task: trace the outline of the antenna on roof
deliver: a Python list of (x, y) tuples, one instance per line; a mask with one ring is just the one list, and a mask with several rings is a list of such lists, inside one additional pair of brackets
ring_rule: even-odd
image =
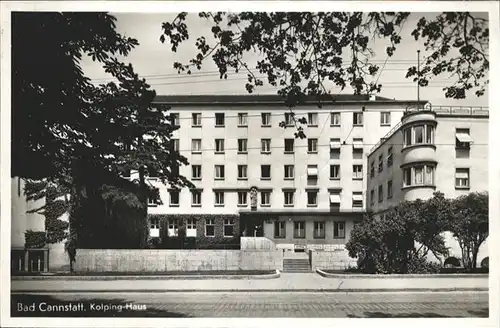
[(421, 109), (420, 108), (420, 83), (419, 85), (420, 77), (420, 50), (417, 50), (417, 110)]

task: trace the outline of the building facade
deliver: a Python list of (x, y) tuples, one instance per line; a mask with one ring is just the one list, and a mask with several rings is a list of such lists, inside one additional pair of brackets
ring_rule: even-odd
[[(151, 203), (149, 209), (153, 237), (161, 235), (159, 216), (168, 221), (168, 236), (175, 236), (182, 216), (190, 215), (187, 232), (193, 238), (207, 238), (207, 226), (213, 226), (211, 215), (237, 215), (234, 225), (244, 236), (264, 236), (272, 240), (281, 248), (296, 249), (342, 245), (346, 243), (355, 221), (360, 220), (366, 208), (366, 157), (369, 150), (400, 121), (407, 107), (415, 105), (416, 101), (401, 101), (378, 97), (343, 95), (334, 96), (333, 100), (323, 101), (321, 109), (313, 99), (294, 109), (295, 117), (305, 117), (307, 121), (303, 126), (306, 138), (295, 138), (296, 124), (289, 110), (283, 106), (283, 99), (277, 96), (246, 96), (159, 96), (154, 102), (170, 105), (172, 115), (179, 128), (172, 136), (174, 147), (189, 160), (189, 165), (179, 167), (180, 174), (190, 179), (197, 188), (176, 190), (162, 184), (151, 177), (150, 182), (159, 188), (162, 204)], [(223, 230), (234, 223), (228, 219), (217, 226), (222, 239), (236, 237), (235, 233), (227, 237)], [(280, 122), (284, 122), (285, 127), (280, 127)]]
[[(395, 127), (370, 150), (368, 157), (369, 172), (367, 185), (368, 201), (368, 210), (376, 214), (381, 212), (404, 201), (423, 200), (431, 198), (434, 192), (439, 191), (449, 198), (454, 198), (473, 192), (488, 191), (488, 146), (489, 112), (487, 108), (477, 107), (445, 107), (428, 105), (420, 110), (409, 111)], [(461, 258), (460, 247), (448, 231), (445, 238), (453, 256)], [(479, 261), (487, 256), (487, 241), (480, 250)]]

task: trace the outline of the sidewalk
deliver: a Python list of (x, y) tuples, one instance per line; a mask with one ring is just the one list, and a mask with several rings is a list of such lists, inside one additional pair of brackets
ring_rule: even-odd
[(343, 279), (339, 278), (325, 278), (315, 273), (281, 273), (281, 277), (277, 279), (261, 280), (218, 280), (214, 279), (198, 280), (117, 280), (100, 281), (94, 280), (87, 281), (23, 280), (11, 280), (11, 288), (13, 292), (123, 292), (193, 292), (212, 291), (243, 292), (261, 291), (290, 292), (320, 291), (329, 292), (392, 291), (457, 291), (462, 290), (487, 291), (489, 286), (488, 277), (454, 278), (396, 278), (392, 279), (382, 278)]

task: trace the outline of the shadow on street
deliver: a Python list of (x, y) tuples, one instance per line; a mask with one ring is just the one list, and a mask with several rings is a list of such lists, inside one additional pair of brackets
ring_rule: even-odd
[[(133, 304), (137, 307), (141, 307), (143, 304), (128, 302), (122, 299), (88, 299), (81, 301), (70, 301), (60, 300), (47, 295), (11, 295), (11, 317), (170, 317), (185, 318), (189, 317), (187, 314), (172, 312), (155, 308), (146, 304), (146, 309), (131, 309), (129, 305)], [(63, 306), (83, 304), (77, 311), (64, 310)], [(43, 303), (42, 309), (47, 309), (49, 306), (61, 309), (56, 311), (41, 311), (39, 305)], [(26, 306), (32, 306), (32, 310), (19, 310), (19, 304)], [(110, 306), (111, 310), (101, 310), (106, 306)]]
[[(374, 312), (364, 312), (362, 316), (355, 315), (351, 314), (348, 314), (347, 317), (352, 318), (425, 318), (452, 318), (456, 316), (450, 316), (431, 312), (421, 313), (414, 312), (408, 313), (396, 313)], [(485, 308), (480, 310), (471, 310), (467, 311), (471, 314), (471, 317), (475, 317), (488, 318), (489, 316), (489, 308)]]

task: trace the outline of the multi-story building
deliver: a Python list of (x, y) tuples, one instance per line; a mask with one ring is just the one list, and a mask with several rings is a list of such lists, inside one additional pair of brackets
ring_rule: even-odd
[[(303, 125), (306, 139), (295, 138), (296, 126), (291, 112), (283, 106), (283, 99), (273, 95), (215, 96), (159, 96), (154, 103), (168, 104), (179, 128), (173, 135), (174, 146), (189, 160), (189, 165), (180, 167), (180, 174), (190, 178), (197, 188), (177, 190), (152, 181), (160, 190), (162, 205), (152, 203), (149, 209), (152, 236), (160, 236), (162, 228), (171, 236), (176, 235), (180, 220), (187, 220), (186, 235), (197, 239), (197, 243), (207, 243), (215, 237), (222, 241), (237, 237), (238, 231), (247, 236), (264, 236), (274, 241), (279, 247), (292, 249), (322, 245), (342, 245), (346, 243), (355, 221), (360, 220), (366, 208), (366, 156), (369, 149), (400, 122), (406, 107), (417, 105), (417, 101), (402, 101), (372, 96), (337, 95), (331, 100), (323, 101), (320, 109), (312, 98), (301, 106), (294, 108), (295, 117), (305, 117), (308, 123)], [(286, 128), (279, 127), (282, 120)]]
[[(368, 210), (375, 215), (403, 201), (424, 200), (432, 197), (434, 192), (439, 191), (449, 198), (454, 198), (472, 192), (488, 191), (488, 130), (489, 112), (487, 108), (479, 107), (454, 107), (434, 106), (428, 105), (418, 110), (410, 110), (402, 117), (401, 121), (370, 150), (368, 157), (369, 170), (367, 187), (368, 199)], [(460, 248), (449, 232), (444, 234), (452, 255), (461, 258)], [(487, 255), (487, 243), (484, 244), (478, 257), (479, 261)]]

